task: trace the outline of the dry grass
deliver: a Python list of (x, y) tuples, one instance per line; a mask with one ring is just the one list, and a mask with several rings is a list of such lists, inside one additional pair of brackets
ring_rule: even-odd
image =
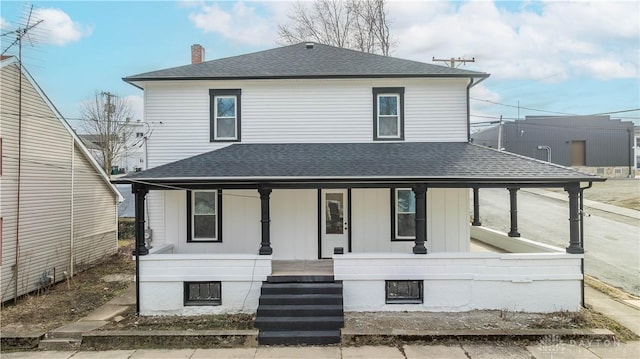
[(42, 293), (32, 293), (21, 297), (15, 305), (13, 301), (3, 304), (0, 315), (3, 331), (34, 332), (46, 332), (73, 321), (77, 321), (127, 288), (130, 283), (121, 281), (109, 282), (102, 280), (106, 275), (115, 274), (133, 274), (135, 266), (131, 256), (133, 241), (120, 241), (118, 253), (106, 258), (98, 264), (77, 274), (68, 281), (61, 282)]

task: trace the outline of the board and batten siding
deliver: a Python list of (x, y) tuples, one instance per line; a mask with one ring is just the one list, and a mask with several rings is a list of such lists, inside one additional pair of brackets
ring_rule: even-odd
[[(73, 189), (73, 179), (80, 176), (73, 162), (82, 162), (74, 159), (75, 144), (74, 139), (27, 76), (23, 76), (22, 89), (22, 128), (19, 230), (18, 226), (18, 94), (19, 68), (14, 64), (7, 64), (0, 69), (1, 76), (0, 93), (2, 111), (0, 128), (2, 140), (1, 213), (3, 223), (2, 230), (2, 284), (0, 299), (4, 301), (14, 298), (17, 290), (17, 296), (36, 290), (50, 276), (57, 281), (64, 279), (63, 272), (71, 273), (72, 238), (72, 216), (74, 199), (84, 195)], [(96, 217), (91, 225), (97, 227), (102, 220), (109, 221), (111, 233), (117, 233), (116, 216), (115, 210), (117, 197), (97, 175), (86, 187), (94, 187), (94, 193), (103, 192), (111, 198), (109, 217), (100, 219)], [(91, 252), (102, 244), (94, 240), (84, 251)], [(113, 240), (111, 254), (117, 250), (117, 243)], [(105, 185), (100, 189), (100, 182)], [(16, 253), (16, 242), (19, 247)]]
[[(187, 242), (186, 213), (186, 191), (164, 191), (164, 207), (166, 214), (164, 223), (159, 223), (160, 233), (166, 233), (166, 239), (160, 239), (156, 236), (156, 241), (173, 244), (173, 254), (226, 254), (256, 254), (260, 246), (261, 237), (260, 224), (260, 201), (257, 190), (223, 190), (223, 235), (221, 243), (209, 243)], [(318, 198), (316, 189), (277, 189), (272, 191), (270, 201), (272, 259), (283, 260), (312, 260), (318, 258)], [(414, 241), (391, 241), (391, 214), (390, 189), (352, 189), (351, 215), (352, 253), (382, 252), (411, 253)], [(468, 189), (437, 189), (427, 190), (427, 248), (429, 252), (469, 252)]]
[(209, 89), (241, 89), (241, 142), (246, 143), (358, 142), (373, 142), (373, 87), (405, 87), (405, 141), (448, 142), (467, 142), (466, 91), (467, 79), (351, 79), (293, 80), (183, 81), (168, 81), (146, 82), (144, 92), (145, 118), (153, 130), (148, 142), (148, 164), (150, 168), (227, 146), (228, 142), (210, 142), (209, 122), (210, 118), (209, 108), (210, 104)]
[[(352, 239), (352, 253), (379, 252), (411, 253), (415, 241), (391, 241), (391, 210), (390, 189), (352, 189), (352, 217), (351, 221)], [(468, 197), (468, 189), (450, 189), (432, 188), (427, 190), (427, 240), (425, 244), (429, 253), (436, 252), (469, 252)]]

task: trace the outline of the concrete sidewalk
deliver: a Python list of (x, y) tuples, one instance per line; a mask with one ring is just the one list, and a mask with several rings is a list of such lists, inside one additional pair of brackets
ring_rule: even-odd
[(269, 347), (247, 348), (207, 349), (147, 350), (120, 350), (97, 352), (83, 351), (24, 352), (2, 354), (3, 359), (133, 359), (159, 359), (166, 358), (203, 359), (207, 358), (264, 359), (270, 358), (287, 359), (312, 358), (343, 359), (424, 359), (429, 358), (470, 359), (490, 358), (494, 359), (511, 358), (562, 359), (637, 359), (640, 354), (640, 342), (621, 343), (613, 342), (564, 342), (551, 340), (529, 346), (482, 344), (473, 343), (450, 345), (402, 345), (398, 347), (382, 346), (340, 347), (336, 346), (318, 347)]

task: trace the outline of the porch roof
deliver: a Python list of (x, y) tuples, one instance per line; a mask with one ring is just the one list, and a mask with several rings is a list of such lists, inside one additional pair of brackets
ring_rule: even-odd
[(583, 173), (573, 169), (510, 153), (467, 143), (451, 142), (381, 142), (375, 143), (312, 143), (256, 144), (239, 143), (119, 178), (115, 183), (139, 183), (151, 185), (179, 185), (209, 184), (213, 185), (317, 183), (366, 184), (388, 184), (419, 183), (448, 185), (489, 184), (527, 184), (531, 185), (602, 181), (603, 178)]

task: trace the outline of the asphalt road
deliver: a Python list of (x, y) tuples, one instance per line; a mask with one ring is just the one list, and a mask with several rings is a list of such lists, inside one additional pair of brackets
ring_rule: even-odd
[[(640, 223), (634, 219), (585, 207), (584, 232), (585, 262), (585, 273), (632, 294), (640, 296)], [(518, 226), (521, 237), (565, 248), (569, 243), (569, 211), (568, 202), (548, 198), (520, 190), (518, 194)], [(506, 232), (510, 230), (509, 194), (507, 189), (480, 189), (480, 219), (483, 226)]]

